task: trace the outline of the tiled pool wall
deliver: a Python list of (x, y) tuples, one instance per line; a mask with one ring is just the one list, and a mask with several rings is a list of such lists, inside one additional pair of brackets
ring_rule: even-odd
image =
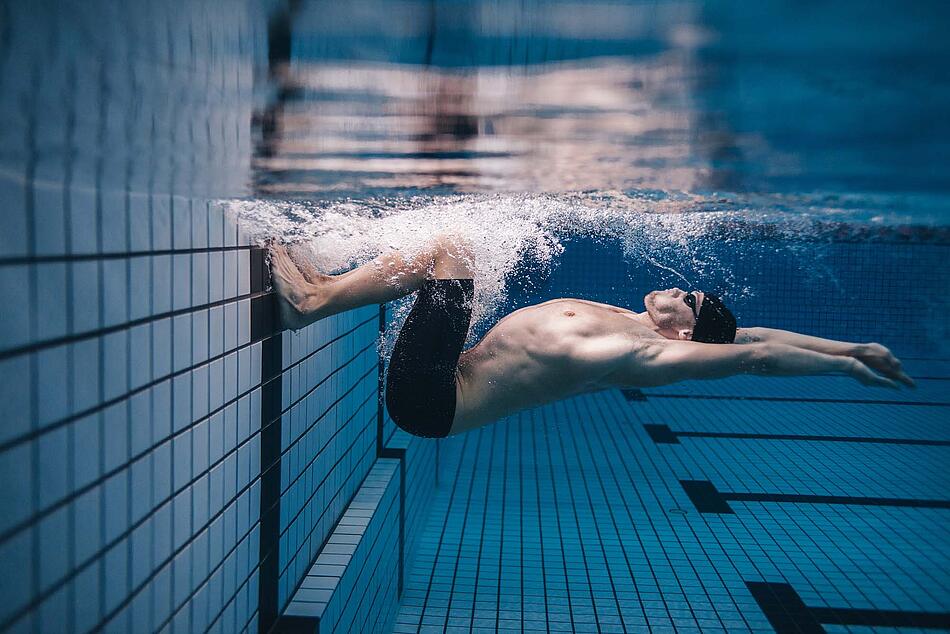
[[(52, 9), (7, 2), (1, 9), (6, 28), (0, 41), (0, 199), (4, 206), (0, 252), (0, 479), (0, 631), (246, 631), (386, 630), (436, 482), (440, 443), (416, 439), (396, 429), (381, 408), (377, 336), (382, 322), (376, 306), (342, 314), (294, 333), (276, 333), (262, 254), (226, 219), (216, 199), (246, 194), (254, 150), (251, 124), (268, 58), (267, 30), (283, 3), (156, 3), (98, 4)], [(903, 327), (900, 349), (929, 350), (942, 339), (918, 325), (914, 306), (877, 300), (913, 299), (916, 287), (947, 288), (941, 245), (843, 245), (826, 247), (850, 288), (865, 289), (869, 298), (847, 308), (824, 306), (829, 287), (798, 284), (809, 277), (780, 258), (735, 263), (776, 293), (775, 302), (736, 302), (740, 318), (833, 336), (850, 333), (886, 341), (887, 324)], [(548, 288), (553, 294), (594, 294), (604, 302), (638, 289), (625, 269), (601, 264), (615, 259), (581, 244), (569, 249)]]
[(250, 194), (254, 112), (267, 103), (268, 35), (286, 5), (264, 1), (221, 3), (98, 3), (37, 8), (19, 2), (2, 5), (0, 44), (0, 199), (3, 205), (0, 259), (0, 497), (0, 631), (250, 631), (317, 627), (318, 619), (301, 617), (288, 626), (276, 624), (293, 597), (312, 614), (315, 603), (297, 589), (320, 553), (351, 564), (313, 570), (308, 580), (327, 572), (335, 580), (325, 615), (336, 629), (359, 629), (368, 617), (382, 629), (394, 612), (405, 560), (403, 527), (418, 526), (434, 476), (435, 448), (383, 424), (379, 399), (378, 306), (338, 315), (295, 333), (276, 333), (263, 253), (237, 229), (216, 200)]

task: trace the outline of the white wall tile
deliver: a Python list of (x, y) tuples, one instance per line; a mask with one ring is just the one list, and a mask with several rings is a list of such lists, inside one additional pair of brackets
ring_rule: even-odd
[(0, 311), (0, 350), (25, 345), (30, 339), (30, 335), (29, 266), (0, 266), (0, 288), (4, 293), (4, 301), (7, 306), (17, 306), (18, 310), (6, 310)]
[(39, 609), (38, 620), (38, 625), (39, 631), (44, 632), (54, 631), (64, 623), (70, 622), (72, 618), (70, 596), (71, 588), (70, 584), (65, 584), (60, 587), (45, 599)]
[(191, 305), (191, 257), (187, 254), (177, 254), (172, 256), (173, 262), (173, 284), (172, 295), (173, 299), (172, 306), (173, 310), (179, 310), (187, 308)]
[(173, 369), (177, 372), (193, 365), (192, 350), (192, 317), (189, 313), (173, 317)]
[(33, 507), (33, 502), (31, 498), (32, 466), (31, 447), (25, 442), (0, 453), (0, 478), (5, 482), (16, 482), (21, 486), (13, 487), (3, 487), (0, 491), (0, 502), (4, 511), (0, 516), (0, 530), (5, 531), (25, 520), (31, 514)]
[(191, 371), (175, 376), (172, 380), (172, 423), (174, 432), (178, 432), (190, 426), (194, 419), (192, 414), (193, 381)]
[(125, 206), (125, 194), (120, 190), (101, 189), (100, 194), (102, 238), (101, 236), (102, 253), (124, 253), (128, 251), (128, 216)]
[(132, 257), (129, 262), (129, 297), (130, 312), (129, 319), (134, 320), (141, 319), (150, 315), (152, 294), (151, 281), (151, 258), (148, 256)]
[(151, 322), (152, 326), (152, 379), (156, 380), (169, 375), (172, 370), (172, 351), (173, 331), (171, 318), (166, 318)]
[(66, 288), (67, 280), (67, 265), (63, 263), (38, 264), (36, 268), (37, 290), (37, 301), (35, 337), (40, 340), (56, 338), (65, 335), (67, 331), (67, 322), (68, 308)]
[(188, 249), (192, 247), (191, 224), (191, 203), (189, 199), (183, 196), (173, 195), (172, 200), (173, 236), (173, 248), (177, 250), (184, 249)]
[(76, 563), (84, 563), (98, 551), (101, 546), (101, 517), (102, 491), (101, 487), (94, 487), (76, 498), (73, 504), (73, 515), (75, 523), (75, 530), (73, 534), (73, 546)]
[(59, 346), (41, 350), (34, 355), (37, 375), (37, 425), (42, 426), (60, 420), (68, 415), (68, 395), (67, 391), (68, 379), (67, 356), (67, 346)]
[(172, 249), (171, 224), (171, 202), (170, 197), (166, 194), (155, 194), (152, 198), (151, 234), (152, 238), (152, 249), (158, 251)]
[(146, 390), (133, 395), (130, 400), (130, 455), (138, 455), (150, 448), (152, 444), (152, 390)]
[(105, 572), (104, 597), (104, 607), (107, 614), (113, 612), (130, 592), (128, 574), (128, 545), (127, 540), (122, 540), (107, 551), (103, 559)]
[(0, 257), (25, 256), (29, 250), (26, 233), (27, 222), (26, 211), (26, 190), (23, 183), (12, 177), (0, 177), (0, 204), (4, 210), (4, 231), (0, 232)]
[(89, 186), (80, 182), (74, 181), (70, 187), (68, 194), (70, 198), (69, 231), (71, 252), (75, 254), (90, 254), (99, 252), (97, 229), (98, 224), (96, 194), (94, 190)]
[(160, 255), (152, 257), (152, 310), (153, 314), (163, 314), (172, 310), (173, 263), (172, 256), (166, 255)]
[(30, 399), (32, 378), (30, 370), (30, 355), (21, 355), (0, 361), (0, 376), (5, 377), (0, 383), (0, 422), (0, 442), (17, 437), (27, 432), (33, 418)]
[(208, 291), (209, 287), (208, 276), (208, 253), (196, 253), (192, 255), (192, 296), (191, 300), (193, 305), (202, 305), (208, 303)]
[(192, 372), (193, 395), (192, 402), (192, 420), (198, 420), (206, 416), (209, 412), (209, 365), (205, 364), (195, 368)]
[(129, 333), (126, 329), (108, 334), (101, 338), (102, 343), (103, 381), (103, 395), (106, 400), (114, 399), (126, 393), (129, 388), (128, 366), (129, 344)]
[(31, 531), (23, 531), (0, 545), (0, 590), (3, 594), (4, 600), (0, 605), (0, 617), (7, 618), (26, 604), (29, 598), (33, 579), (31, 556), (32, 552), (33, 537)]
[(144, 187), (138, 189), (133, 186), (132, 190), (129, 194), (129, 232), (130, 236), (129, 251), (134, 252), (143, 252), (151, 249), (151, 221), (149, 209), (149, 199)]
[(128, 321), (128, 292), (127, 261), (123, 259), (106, 259), (101, 262), (103, 289), (103, 325), (108, 327)]
[(34, 231), (34, 243), (35, 253), (39, 255), (55, 255), (64, 253), (66, 249), (65, 217), (63, 195), (63, 181), (62, 162), (57, 160), (42, 160), (37, 163), (33, 191), (34, 226), (41, 229)]
[(69, 475), (64, 466), (69, 464), (68, 427), (62, 426), (40, 436), (38, 440), (39, 467), (38, 471), (39, 487), (39, 508), (43, 509), (62, 499), (69, 491)]
[(151, 379), (151, 351), (152, 335), (150, 322), (130, 328), (129, 334), (130, 356), (130, 389), (137, 389), (148, 383)]
[(128, 528), (128, 510), (129, 506), (128, 491), (128, 470), (123, 470), (107, 479), (102, 486), (104, 527), (104, 536), (107, 543), (116, 539)]

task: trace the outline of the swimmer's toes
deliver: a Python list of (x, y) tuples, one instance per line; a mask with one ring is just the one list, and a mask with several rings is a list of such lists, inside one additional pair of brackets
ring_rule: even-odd
[(317, 284), (329, 280), (330, 276), (320, 273), (311, 263), (303, 246), (298, 244), (289, 246), (286, 251), (290, 259), (306, 280), (308, 282), (312, 284)]

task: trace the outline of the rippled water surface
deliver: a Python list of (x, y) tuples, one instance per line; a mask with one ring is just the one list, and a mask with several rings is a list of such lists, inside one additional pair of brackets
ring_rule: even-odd
[[(687, 2), (647, 3), (496, 2), (307, 4), (292, 18), (289, 58), (278, 74), (279, 95), (266, 114), (256, 182), (259, 193), (284, 198), (332, 198), (472, 192), (656, 191), (704, 196), (712, 203), (724, 195), (732, 202), (803, 213), (842, 214), (880, 222), (946, 224), (950, 131), (945, 114), (950, 108), (950, 47), (937, 32), (940, 16), (950, 17), (944, 5), (924, 2), (910, 9), (894, 3), (841, 2), (826, 6), (774, 1), (761, 3)], [(680, 210), (678, 205), (656, 206), (659, 212)]]
[[(783, 258), (822, 294), (844, 294), (856, 302), (861, 289), (844, 287), (829, 244), (842, 242), (901, 243), (947, 244), (950, 221), (950, 179), (945, 166), (950, 155), (950, 46), (937, 32), (941, 17), (950, 17), (945, 5), (845, 2), (816, 5), (775, 0), (761, 3), (699, 2), (407, 2), (305, 3), (276, 23), (287, 44), (272, 69), (273, 97), (258, 117), (253, 199), (228, 203), (252, 234), (305, 242), (318, 269), (344, 270), (390, 247), (412, 252), (436, 232), (457, 232), (474, 243), (479, 270), (479, 316), (498, 315), (512, 289), (540, 283), (560, 264), (564, 246), (575, 240), (596, 240), (604, 266), (635, 267), (633, 276), (663, 285), (718, 285), (730, 299), (761, 297), (765, 286), (736, 265), (736, 258)], [(939, 314), (941, 301), (927, 306)]]

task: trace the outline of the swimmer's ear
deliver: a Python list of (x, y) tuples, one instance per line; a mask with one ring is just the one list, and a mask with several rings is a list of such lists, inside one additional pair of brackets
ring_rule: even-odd
[(691, 339), (693, 333), (692, 329), (680, 329), (677, 333), (677, 339), (683, 341), (687, 341)]

